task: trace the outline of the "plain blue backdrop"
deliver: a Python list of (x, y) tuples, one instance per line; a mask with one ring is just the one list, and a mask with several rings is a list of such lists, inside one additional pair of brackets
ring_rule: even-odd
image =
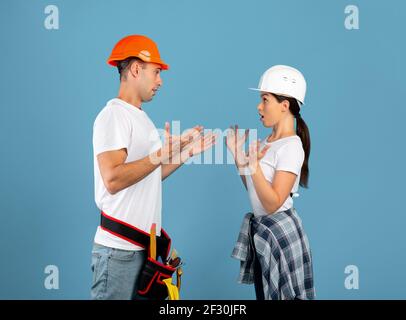
[[(4, 0), (0, 2), (1, 68), (0, 79), (1, 97), (0, 122), (2, 154), (0, 160), (1, 263), (0, 282), (0, 299), (89, 299), (91, 279), (90, 263), (92, 242), (99, 219), (93, 192), (92, 128), (95, 117), (108, 100), (116, 96), (119, 82), (117, 71), (105, 63), (114, 43), (128, 34), (145, 34), (157, 42), (163, 58), (171, 67), (163, 76), (164, 85), (153, 102), (143, 105), (157, 127), (162, 128), (165, 121), (179, 120), (183, 129), (198, 124), (211, 128), (225, 129), (236, 122), (242, 128), (257, 128), (261, 138), (270, 132), (261, 127), (256, 109), (259, 94), (246, 89), (257, 85), (260, 75), (269, 67), (276, 64), (291, 65), (303, 71), (308, 83), (308, 92), (302, 114), (311, 131), (310, 188), (303, 191), (295, 203), (309, 237), (313, 253), (316, 290), (318, 299), (406, 299), (406, 246), (405, 235), (406, 219), (403, 204), (406, 155), (404, 142), (406, 53), (404, 40), (406, 3), (402, 1), (245, 0), (233, 1), (174, 0), (136, 1), (57, 0), (49, 1)], [(236, 284), (239, 266), (230, 256), (243, 216), (250, 208), (247, 195), (233, 165), (186, 165), (163, 183), (163, 224), (172, 236), (175, 247), (186, 262), (181, 295), (183, 299), (255, 299), (253, 287)], [(348, 30), (344, 27), (345, 7), (351, 3), (359, 7), (360, 30)], [(57, 265), (60, 275), (59, 290), (47, 290), (44, 286), (46, 265)], [(51, 3), (59, 8), (59, 30), (46, 30), (44, 8)], [(359, 269), (359, 290), (347, 290), (344, 285), (347, 265), (356, 265)]]

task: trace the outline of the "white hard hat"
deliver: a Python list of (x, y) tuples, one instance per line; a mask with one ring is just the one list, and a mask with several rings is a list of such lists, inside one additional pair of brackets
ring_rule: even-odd
[(258, 88), (249, 88), (252, 90), (274, 93), (275, 94), (294, 98), (298, 101), (299, 105), (304, 103), (305, 96), (306, 92), (306, 82), (304, 77), (301, 72), (294, 68), (289, 66), (281, 65), (276, 65), (266, 70), (262, 76), (259, 82)]

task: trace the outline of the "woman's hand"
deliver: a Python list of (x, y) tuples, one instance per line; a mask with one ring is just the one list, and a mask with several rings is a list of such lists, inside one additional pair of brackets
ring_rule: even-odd
[(257, 170), (259, 165), (260, 160), (263, 158), (270, 147), (270, 145), (265, 145), (262, 149), (261, 151), (260, 146), (260, 140), (259, 140), (252, 142), (249, 147), (249, 150), (246, 156), (247, 156), (248, 160), (248, 164), (250, 171), (251, 175), (256, 173)]
[(238, 125), (233, 126), (235, 127), (231, 126), (227, 134), (226, 139), (226, 145), (232, 154), (236, 164), (237, 168), (241, 169), (248, 165), (248, 159), (244, 151), (244, 145), (249, 134), (249, 129), (246, 129), (243, 135), (238, 135)]

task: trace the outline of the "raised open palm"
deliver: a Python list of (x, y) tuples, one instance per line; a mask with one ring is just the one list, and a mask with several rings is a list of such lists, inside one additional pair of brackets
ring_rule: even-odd
[(244, 145), (249, 134), (249, 129), (246, 129), (244, 134), (240, 135), (238, 132), (238, 125), (234, 125), (236, 126), (230, 126), (230, 130), (229, 128), (226, 138), (226, 143), (227, 147), (230, 151), (231, 152), (238, 167), (242, 167), (246, 165), (247, 163), (247, 159), (246, 155), (244, 151)]

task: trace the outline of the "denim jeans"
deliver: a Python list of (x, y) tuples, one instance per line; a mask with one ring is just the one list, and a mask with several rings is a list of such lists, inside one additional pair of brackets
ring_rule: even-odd
[(121, 300), (144, 299), (137, 295), (137, 290), (138, 278), (147, 258), (147, 254), (145, 250), (137, 251), (131, 251), (112, 248), (107, 247), (94, 243), (92, 251), (91, 269), (93, 273), (91, 292), (91, 299), (96, 300)]

